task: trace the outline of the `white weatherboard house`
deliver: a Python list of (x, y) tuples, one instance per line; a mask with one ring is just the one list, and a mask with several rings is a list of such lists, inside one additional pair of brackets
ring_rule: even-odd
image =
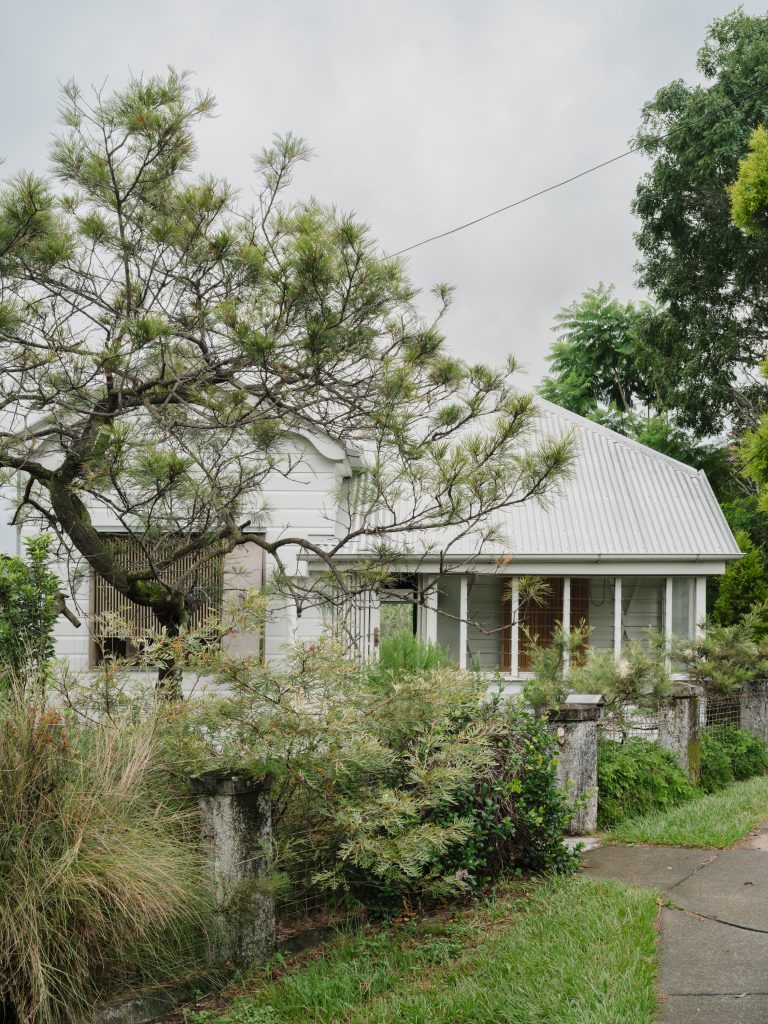
[[(384, 631), (409, 623), (420, 637), (446, 646), (458, 664), (522, 680), (531, 668), (526, 629), (546, 643), (558, 621), (566, 627), (585, 620), (592, 629), (591, 646), (620, 654), (624, 642), (643, 638), (649, 626), (682, 637), (694, 635), (705, 613), (706, 577), (718, 574), (741, 554), (704, 474), (552, 404), (537, 399), (539, 415), (532, 439), (574, 431), (577, 454), (571, 475), (551, 495), (546, 507), (532, 500), (508, 510), (500, 524), (505, 542), (450, 550), (450, 572), (441, 574), (440, 537), (396, 566), (398, 590), (355, 602), (349, 620), (361, 654), (373, 657)], [(300, 534), (320, 546), (332, 542), (339, 519), (339, 488), (351, 475), (355, 457), (325, 438), (292, 435), (291, 448), (303, 457), (288, 479), (277, 475), (268, 490), (269, 514), (261, 529), (269, 537)], [(105, 645), (94, 641), (92, 620), (105, 611), (123, 609), (122, 600), (102, 580), (84, 578), (74, 596), (84, 623), (78, 630), (62, 617), (57, 626), (57, 653), (79, 670), (92, 669)], [(291, 608), (281, 607), (270, 617), (263, 636), (241, 636), (236, 645), (243, 651), (262, 650), (265, 659), (279, 661), (290, 641), (315, 639), (327, 628), (330, 617), (322, 607), (306, 610), (299, 618)], [(272, 568), (256, 544), (249, 544), (223, 566), (225, 592), (262, 584)], [(532, 575), (545, 577), (549, 584), (543, 602), (518, 604), (518, 578)], [(297, 574), (310, 575), (317, 567), (303, 554), (292, 566)], [(116, 533), (116, 524), (94, 510), (94, 526)], [(358, 547), (345, 556), (357, 560), (362, 552)]]

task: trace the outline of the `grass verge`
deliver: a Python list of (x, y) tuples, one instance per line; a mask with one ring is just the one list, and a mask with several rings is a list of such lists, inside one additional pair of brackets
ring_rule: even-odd
[(606, 839), (611, 842), (626, 844), (638, 843), (724, 849), (741, 839), (768, 817), (768, 776), (758, 776), (729, 786), (713, 794), (700, 797), (673, 809), (650, 813), (622, 823), (606, 834)]
[(461, 913), (370, 929), (338, 940), (310, 961), (262, 973), (223, 1009), (186, 1013), (188, 1024), (342, 1024), (440, 1024), (556, 1021), (560, 1024), (648, 1024), (656, 1019), (655, 893), (626, 888), (615, 882), (593, 882), (572, 878), (533, 883), (525, 897), (511, 895)]

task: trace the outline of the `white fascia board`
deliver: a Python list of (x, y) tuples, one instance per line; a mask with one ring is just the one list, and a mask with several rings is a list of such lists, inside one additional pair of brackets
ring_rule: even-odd
[[(503, 565), (496, 564), (494, 559), (484, 559), (464, 560), (458, 557), (444, 560), (448, 565), (456, 567), (448, 570), (451, 575), (474, 574), (505, 575), (592, 576), (697, 576), (721, 575), (725, 570), (726, 562), (737, 556), (667, 556), (663, 559), (640, 556), (611, 560), (605, 557), (580, 557), (567, 560), (527, 559), (514, 560)], [(391, 572), (418, 572), (436, 574), (440, 572), (440, 562), (430, 559), (405, 559), (392, 563)], [(357, 552), (346, 557), (355, 561), (365, 560), (364, 553)], [(344, 561), (346, 556), (341, 552), (335, 556), (335, 560)]]

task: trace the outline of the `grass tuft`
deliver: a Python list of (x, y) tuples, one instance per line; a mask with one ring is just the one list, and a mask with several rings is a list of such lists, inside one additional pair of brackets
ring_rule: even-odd
[(629, 844), (643, 843), (648, 844), (722, 849), (735, 843), (768, 818), (768, 776), (760, 776), (735, 783), (720, 791), (700, 797), (682, 805), (665, 811), (653, 812), (619, 824), (606, 835), (607, 840), (614, 843)]
[(185, 949), (191, 954), (208, 904), (204, 868), (185, 835), (189, 828), (186, 815), (162, 800), (164, 773), (150, 727), (79, 726), (53, 710), (8, 698), (0, 700), (0, 1020), (18, 1020), (23, 1024), (56, 1024), (85, 1019), (101, 989), (138, 976), (156, 978), (183, 962)]

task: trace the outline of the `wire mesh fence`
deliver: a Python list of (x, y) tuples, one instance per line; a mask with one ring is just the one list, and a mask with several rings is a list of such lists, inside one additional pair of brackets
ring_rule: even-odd
[(700, 724), (702, 728), (726, 725), (730, 726), (741, 727), (742, 721), (742, 702), (740, 694), (708, 694), (705, 699), (701, 701)]
[(658, 712), (629, 707), (618, 710), (606, 711), (598, 723), (600, 738), (620, 742), (635, 738), (639, 738), (654, 742), (658, 741), (659, 729), (659, 716)]

